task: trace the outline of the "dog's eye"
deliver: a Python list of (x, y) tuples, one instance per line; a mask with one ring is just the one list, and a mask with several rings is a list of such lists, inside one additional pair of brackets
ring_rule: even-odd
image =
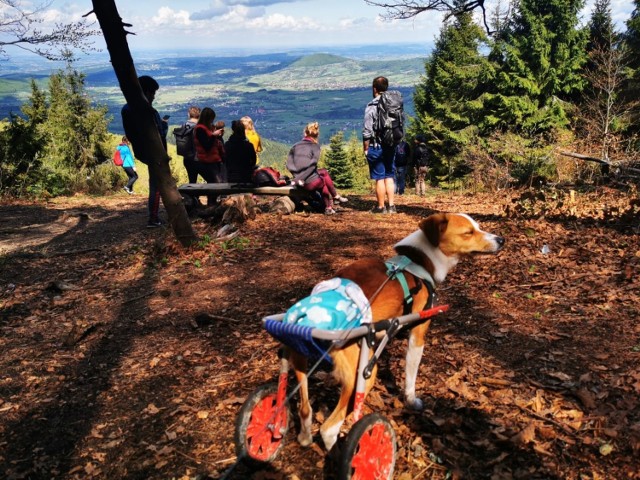
[(466, 232), (462, 235), (467, 236), (473, 236), (475, 232), (476, 231), (472, 231), (474, 230)]

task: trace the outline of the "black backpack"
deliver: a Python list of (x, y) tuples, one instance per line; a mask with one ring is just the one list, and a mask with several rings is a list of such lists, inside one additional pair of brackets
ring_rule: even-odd
[(421, 142), (414, 151), (415, 157), (415, 163), (416, 167), (429, 167), (429, 153), (427, 148), (425, 144)]
[(404, 120), (403, 101), (402, 94), (397, 90), (381, 92), (377, 106), (377, 122), (374, 128), (376, 135), (382, 146), (391, 147), (397, 145), (404, 136)]
[(183, 125), (174, 129), (173, 132), (175, 139), (177, 150), (177, 154), (184, 157), (195, 157), (196, 153), (194, 141), (194, 132), (195, 125), (186, 121)]

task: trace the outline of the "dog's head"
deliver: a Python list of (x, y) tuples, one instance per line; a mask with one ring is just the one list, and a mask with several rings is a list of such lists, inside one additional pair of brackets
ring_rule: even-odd
[(505, 242), (504, 238), (481, 230), (477, 222), (467, 215), (463, 214), (440, 213), (429, 216), (418, 225), (431, 245), (439, 249), (445, 256), (454, 258), (473, 253), (495, 253), (502, 249)]

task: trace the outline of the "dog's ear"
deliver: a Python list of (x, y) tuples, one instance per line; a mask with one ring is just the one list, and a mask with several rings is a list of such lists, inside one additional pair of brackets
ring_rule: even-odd
[(419, 225), (420, 228), (424, 233), (428, 240), (433, 246), (437, 247), (440, 242), (440, 238), (447, 228), (448, 224), (448, 219), (445, 214), (433, 214), (422, 221)]

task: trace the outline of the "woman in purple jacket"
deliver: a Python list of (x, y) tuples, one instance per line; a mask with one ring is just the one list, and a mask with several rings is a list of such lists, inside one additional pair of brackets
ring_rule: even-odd
[(302, 186), (305, 190), (312, 191), (320, 191), (325, 205), (325, 214), (330, 215), (337, 213), (333, 207), (334, 203), (346, 203), (348, 199), (338, 194), (327, 170), (317, 168), (318, 161), (320, 160), (321, 149), (318, 143), (319, 131), (319, 126), (318, 122), (311, 122), (306, 127), (304, 131), (304, 138), (293, 146), (289, 153), (287, 161), (287, 169), (292, 173), (294, 184)]

